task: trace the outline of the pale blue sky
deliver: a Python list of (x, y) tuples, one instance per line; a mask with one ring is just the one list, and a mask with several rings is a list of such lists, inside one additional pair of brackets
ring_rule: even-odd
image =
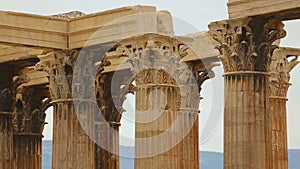
[[(41, 0), (43, 1), (29, 0), (24, 1), (16, 0), (0, 0), (0, 10), (4, 10), (31, 13), (45, 15), (49, 15), (77, 10), (87, 13), (92, 13), (124, 6), (139, 5), (148, 5), (155, 6), (160, 10), (169, 10), (175, 18), (175, 30), (180, 34), (207, 30), (207, 26), (210, 22), (225, 19), (227, 18), (227, 11), (226, 0), (211, 0), (207, 1), (201, 0), (179, 0), (165, 1), (135, 0), (109, 0), (103, 1), (87, 0), (83, 1), (77, 0)], [(222, 117), (223, 105), (223, 89), (222, 66), (216, 69), (216, 78), (204, 84), (202, 94), (205, 99), (201, 101), (200, 128), (200, 133), (201, 141), (200, 150), (223, 152), (223, 121)], [(293, 86), (289, 89), (288, 117), (289, 148), (296, 148), (300, 149), (300, 136), (299, 132), (300, 124), (300, 115), (298, 105), (300, 93), (300, 65), (292, 73), (292, 80)], [(133, 99), (128, 99), (125, 104), (129, 110), (123, 116), (121, 130), (121, 135), (134, 139), (134, 127), (133, 122), (134, 116), (132, 107), (134, 107)], [(288, 34), (286, 39), (282, 41), (282, 45), (296, 47), (300, 47), (300, 37), (299, 33), (300, 27), (300, 22), (289, 22), (285, 24)], [(50, 110), (47, 115), (48, 124), (45, 129), (45, 139), (52, 139), (52, 115)], [(121, 139), (121, 144), (126, 145), (133, 145), (132, 140)], [(189, 27), (182, 27), (182, 21), (188, 23)]]

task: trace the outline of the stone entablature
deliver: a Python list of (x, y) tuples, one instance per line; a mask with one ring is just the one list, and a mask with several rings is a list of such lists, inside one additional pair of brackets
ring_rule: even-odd
[(300, 17), (300, 1), (298, 0), (275, 0), (277, 1), (271, 0), (229, 0), (227, 4), (228, 6), (228, 11), (230, 20), (231, 19), (245, 17), (251, 16), (267, 18), (273, 18), (285, 20), (295, 19), (299, 19)]
[[(0, 11), (0, 18), (4, 18), (0, 22), (0, 31), (3, 32), (0, 36), (2, 42), (13, 44), (26, 45), (33, 46), (41, 48), (68, 49), (80, 48), (84, 46), (87, 40), (93, 36), (94, 40), (93, 44), (105, 43), (117, 39), (122, 39), (136, 33), (140, 33), (141, 34), (151, 32), (156, 33), (158, 32), (166, 34), (174, 34), (172, 23), (171, 14), (165, 11), (157, 11), (155, 7), (145, 6), (133, 6), (131, 7), (125, 7), (93, 14), (81, 15), (75, 15), (74, 18), (69, 19), (64, 17), (35, 15), (4, 11)], [(148, 25), (143, 25), (144, 21), (148, 22)], [(25, 34), (24, 35), (24, 31), (29, 33)], [(63, 14), (61, 15), (65, 16), (68, 14)], [(109, 31), (113, 29), (116, 31)]]

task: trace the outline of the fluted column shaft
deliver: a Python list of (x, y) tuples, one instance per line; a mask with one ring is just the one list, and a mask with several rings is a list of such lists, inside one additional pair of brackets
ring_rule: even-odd
[[(119, 132), (119, 125), (117, 124), (113, 124), (110, 126), (105, 122), (103, 122), (101, 126), (101, 124), (96, 128), (98, 134), (99, 132), (99, 142), (101, 146), (95, 144), (96, 148), (96, 153), (95, 157), (96, 169), (116, 169), (120, 168), (119, 159)], [(110, 131), (115, 130), (115, 133)], [(105, 147), (107, 149), (105, 149), (101, 147)]]
[(48, 54), (39, 56), (41, 61), (36, 65), (36, 69), (39, 70), (46, 71), (49, 75), (50, 88), (49, 88), (53, 106), (53, 142), (52, 169), (63, 169), (67, 168), (78, 169), (90, 169), (95, 168), (95, 142), (91, 139), (95, 137), (95, 132), (94, 125), (97, 106), (96, 100), (93, 92), (95, 89), (94, 69), (95, 60), (94, 53), (87, 50), (81, 52), (74, 50), (58, 51), (48, 53)]
[(14, 134), (14, 165), (15, 169), (41, 169), (42, 167), (42, 135), (38, 134), (32, 134), (34, 133), (29, 134), (23, 133), (25, 134)]
[(12, 120), (12, 113), (10, 112), (5, 112), (1, 111), (0, 114), (0, 157), (0, 168), (3, 169), (13, 169), (13, 139)]
[[(71, 168), (73, 169), (94, 168), (94, 143), (87, 134), (84, 130), (81, 125), (86, 125), (80, 123), (76, 114), (73, 103), (68, 101), (66, 102), (62, 102), (54, 103), (53, 126), (53, 145), (52, 168), (55, 169)], [(79, 110), (84, 116), (89, 113), (93, 107), (93, 103), (91, 106)], [(92, 123), (92, 116), (91, 119), (86, 119), (85, 123)]]
[(13, 162), (14, 164), (13, 145), (13, 118), (14, 114), (13, 111), (15, 107), (16, 98), (16, 94), (17, 88), (23, 83), (28, 81), (24, 76), (14, 76), (19, 73), (15, 70), (19, 68), (18, 67), (2, 64), (0, 67), (0, 71), (2, 74), (0, 85), (0, 169), (14, 169)]
[(268, 168), (267, 158), (268, 156), (267, 152), (268, 140), (267, 126), (268, 117), (267, 119), (268, 107), (268, 91), (267, 93), (268, 77), (266, 74), (242, 74), (238, 72), (237, 73), (225, 75), (225, 99), (224, 122), (224, 140), (225, 148), (224, 146), (225, 168), (227, 169), (244, 168), (259, 169)]
[(271, 160), (271, 164), (270, 164), (272, 169), (288, 169), (288, 151), (287, 138), (286, 107), (286, 103), (287, 99), (278, 97), (271, 96), (270, 99), (270, 117), (271, 143), (272, 149)]
[[(186, 169), (199, 169), (199, 125), (198, 120), (199, 122), (198, 115), (198, 111), (196, 108), (193, 112), (193, 110), (181, 110), (179, 114), (179, 118), (182, 118), (183, 124), (182, 123), (181, 128), (179, 131), (181, 130), (183, 134), (187, 131), (189, 132), (184, 136), (182, 140), (179, 144), (179, 169), (183, 168)], [(191, 128), (188, 124), (193, 124)]]
[(46, 116), (45, 110), (50, 106), (50, 99), (48, 99), (49, 93), (43, 88), (33, 87), (31, 88), (27, 88), (20, 93), (17, 94), (16, 103), (14, 114), (13, 124), (14, 128), (14, 141), (13, 139), (14, 147), (14, 169), (42, 169), (42, 142), (44, 125), (46, 124), (45, 120)]
[(123, 87), (130, 84), (126, 84), (123, 86), (125, 76), (119, 76), (112, 81), (114, 73), (107, 73), (103, 74), (98, 74), (97, 79), (97, 93), (98, 105), (102, 111), (99, 114), (99, 119), (96, 123), (97, 142), (98, 144), (96, 148), (96, 169), (120, 169), (119, 152), (119, 132), (120, 122), (122, 114), (125, 110), (123, 108), (123, 104), (129, 91), (129, 88)]
[(110, 136), (112, 137), (110, 146), (113, 147), (113, 152), (110, 157), (110, 168), (113, 169), (119, 169), (120, 167), (120, 155), (119, 157), (120, 152), (119, 137), (119, 126), (121, 126), (117, 123), (118, 124), (114, 124), (114, 121), (112, 125), (111, 123), (111, 127), (117, 132), (115, 132)]
[(210, 79), (205, 72), (205, 76), (201, 77), (198, 71), (201, 70), (195, 70), (196, 74), (194, 75), (198, 82), (197, 86), (193, 84), (182, 84), (180, 88), (182, 91), (182, 101), (180, 109), (179, 116), (181, 123), (179, 129), (179, 137), (181, 140), (179, 143), (179, 169), (183, 168), (188, 169), (199, 169), (199, 112), (199, 106), (200, 98), (199, 91), (197, 87), (198, 85), (200, 86), (206, 79)]
[(298, 56), (300, 51), (292, 48), (278, 48), (274, 53), (271, 64), (270, 71), (271, 76), (270, 79), (270, 83), (269, 87), (270, 91), (270, 98), (269, 96), (270, 104), (270, 111), (269, 115), (270, 121), (269, 120), (270, 150), (271, 148), (270, 168), (275, 169), (288, 169), (288, 156), (287, 133), (287, 118), (286, 120), (287, 113), (286, 109), (287, 95), (288, 90), (291, 84), (289, 83), (290, 79), (290, 73), (293, 68), (299, 63)]
[(189, 63), (189, 64), (193, 71), (193, 76), (186, 76), (195, 80), (193, 81), (185, 81), (185, 83), (181, 83), (180, 86), (182, 97), (179, 115), (181, 122), (179, 132), (179, 138), (182, 139), (179, 144), (179, 168), (195, 169), (199, 169), (199, 112), (200, 114), (199, 106), (201, 98), (200, 93), (202, 89), (202, 85), (205, 81), (214, 77), (215, 76), (212, 68), (219, 65), (219, 64), (211, 62), (212, 63), (204, 65), (197, 63)]
[[(163, 149), (167, 147), (178, 140), (179, 127), (175, 130), (168, 130), (178, 117), (178, 112), (176, 109), (176, 103), (178, 92), (177, 87), (171, 84), (146, 83), (137, 84), (136, 89), (136, 117), (135, 138), (136, 136), (135, 155), (137, 158), (135, 161), (135, 169), (142, 169), (146, 168), (153, 169), (161, 168), (168, 169), (174, 169), (179, 168), (179, 157), (178, 150), (179, 146), (177, 145), (168, 149)], [(153, 70), (147, 70), (151, 75), (150, 79), (156, 79), (158, 72), (152, 69)]]
[(136, 90), (136, 105), (135, 156), (136, 154), (135, 165), (135, 169), (146, 168), (164, 168), (177, 169), (186, 168), (190, 169), (199, 168), (198, 124), (199, 100), (200, 102), (199, 90), (202, 82), (209, 78), (207, 72), (203, 74), (199, 73), (206, 71), (203, 64), (195, 63), (183, 63), (180, 58), (187, 55), (182, 49), (187, 49), (186, 45), (175, 45), (172, 47), (159, 47), (161, 45), (149, 39), (145, 45), (144, 50), (135, 52), (129, 56), (129, 61), (132, 65), (131, 69), (135, 75)]
[(249, 17), (244, 18), (228, 20), (212, 23), (209, 26), (211, 35), (217, 43), (216, 47), (221, 54), (220, 58), (223, 64), (225, 75), (225, 98), (224, 121), (224, 169), (231, 169), (241, 168), (246, 169), (266, 169), (270, 168), (271, 151), (270, 140), (270, 129), (269, 124), (270, 120), (269, 113), (269, 73), (272, 57), (277, 46), (274, 42), (279, 39), (285, 37), (286, 33), (283, 28), (284, 24), (279, 20), (268, 20)]
[[(136, 123), (135, 132), (135, 136), (138, 140), (143, 138), (148, 140), (142, 141), (136, 141), (135, 152), (136, 156), (138, 157), (135, 161), (135, 169), (141, 169), (146, 167), (155, 169), (158, 168), (173, 169), (178, 168), (178, 156), (177, 145), (169, 150), (163, 151), (165, 146), (178, 139), (178, 132), (176, 131), (171, 132), (167, 130), (177, 118), (178, 112), (171, 110), (156, 110), (152, 107), (159, 107), (161, 103), (167, 97), (175, 100), (176, 96), (175, 97), (176, 93), (166, 92), (168, 89), (173, 90), (168, 87), (158, 85), (157, 88), (152, 88), (147, 85), (143, 87), (137, 86), (136, 96), (136, 107), (137, 111), (136, 116), (147, 116), (146, 114), (147, 113), (152, 113), (153, 116), (158, 115), (156, 119), (150, 120), (151, 117), (147, 118), (148, 123), (142, 123), (140, 122)], [(164, 133), (164, 140), (156, 141), (155, 142), (153, 138)], [(152, 150), (154, 154), (146, 154)], [(148, 109), (153, 110), (149, 112), (144, 111)], [(149, 96), (151, 90), (153, 95)], [(160, 116), (159, 113), (163, 113)], [(147, 115), (151, 116), (150, 114)], [(159, 151), (162, 150), (162, 152)]]
[[(158, 156), (138, 159), (136, 160), (135, 165), (141, 167), (149, 166), (155, 168), (159, 168), (161, 167), (174, 169), (175, 168), (182, 169), (180, 168), (191, 169), (199, 168), (199, 130), (198, 117), (199, 109), (198, 111), (199, 101), (197, 107), (189, 108), (191, 107), (186, 108), (182, 105), (181, 111), (164, 111), (162, 115), (161, 114), (162, 119), (158, 119), (149, 124), (141, 123), (136, 123), (136, 138), (148, 138), (154, 137), (165, 132), (169, 132), (168, 135), (171, 135), (160, 141), (168, 144), (172, 144), (172, 142), (175, 142), (174, 147)], [(145, 84), (142, 88), (137, 87), (136, 97), (137, 96), (136, 102), (137, 110), (144, 110), (150, 107), (148, 105), (158, 107), (160, 106), (156, 104), (163, 102), (164, 94), (156, 91), (158, 89), (164, 91), (171, 91), (169, 92), (164, 92), (168, 94), (165, 98), (173, 98), (173, 100), (167, 102), (176, 106), (176, 87), (173, 89), (168, 87), (156, 85), (157, 88), (147, 88)], [(163, 149), (161, 144), (156, 145), (154, 144), (150, 144), (146, 142), (137, 142), (142, 144), (136, 144), (136, 156), (143, 155), (152, 150), (153, 148), (158, 150)], [(166, 130), (179, 118), (180, 124), (176, 127), (177, 130), (172, 132)], [(151, 99), (148, 98), (151, 91), (156, 92), (156, 95)], [(193, 105), (189, 99), (187, 105)], [(150, 100), (155, 101), (150, 103)], [(143, 112), (137, 112), (142, 114)], [(154, 114), (157, 112), (151, 112)], [(147, 116), (144, 113), (143, 116)], [(177, 141), (178, 145), (175, 145)], [(146, 148), (148, 145), (148, 149)]]

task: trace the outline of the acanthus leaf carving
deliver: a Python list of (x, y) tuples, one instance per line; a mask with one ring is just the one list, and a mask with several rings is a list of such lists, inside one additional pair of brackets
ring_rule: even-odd
[[(128, 58), (126, 62), (131, 64), (130, 68), (133, 75), (133, 79), (137, 86), (140, 85), (148, 84), (152, 85), (157, 84), (176, 86), (178, 87), (182, 84), (183, 86), (188, 83), (192, 85), (198, 83), (200, 84), (192, 89), (183, 87), (181, 93), (196, 93), (197, 95), (195, 98), (193, 103), (199, 101), (199, 94), (198, 87), (206, 80), (213, 77), (214, 75), (213, 71), (203, 72), (203, 74), (199, 76), (200, 72), (196, 72), (199, 74), (194, 74), (192, 67), (188, 67), (185, 62), (181, 61), (182, 58), (193, 52), (188, 45), (181, 43), (180, 41), (168, 38), (169, 39), (158, 40), (152, 37), (148, 37), (145, 42), (145, 39), (141, 40), (138, 44), (128, 44), (126, 45), (122, 43), (121, 47), (122, 51), (119, 55), (125, 56), (126, 54)], [(190, 105), (192, 101), (186, 103), (182, 103), (187, 107), (195, 107), (196, 104)], [(195, 76), (200, 77), (196, 83)], [(180, 97), (178, 101), (180, 102)], [(181, 103), (178, 103), (179, 106)]]
[(210, 26), (210, 31), (209, 33), (218, 44), (220, 44), (215, 47), (220, 51), (221, 56), (219, 57), (223, 64), (225, 72), (246, 71), (256, 71), (267, 72), (269, 69), (269, 67), (273, 53), (277, 46), (273, 44), (276, 40), (284, 37), (286, 33), (283, 29), (283, 25), (281, 21), (273, 20), (269, 21), (250, 18), (243, 18), (241, 19), (223, 21), (219, 23), (212, 23)]
[(50, 91), (51, 97), (53, 100), (60, 99), (66, 99), (71, 97), (72, 89), (71, 89), (73, 77), (73, 70), (78, 56), (78, 52), (77, 51), (61, 50), (57, 50), (59, 51), (55, 51), (47, 53), (46, 55), (40, 56), (41, 60), (41, 62), (37, 63), (35, 67), (36, 70), (40, 71), (44, 71), (48, 73), (49, 75)]
[(19, 99), (17, 99), (17, 101), (14, 113), (13, 114), (13, 128), (15, 133), (24, 132), (26, 124), (25, 125), (26, 121), (25, 115), (23, 111), (24, 111), (24, 106), (23, 102)]
[(123, 113), (126, 110), (123, 108), (123, 104), (126, 99), (126, 95), (129, 93), (134, 93), (135, 89), (135, 87), (127, 76), (124, 76), (113, 79), (113, 74), (107, 73), (99, 75), (98, 77), (97, 84), (97, 92), (98, 104), (101, 110), (102, 116), (105, 119), (102, 119), (113, 125), (119, 124)]
[(13, 79), (12, 86), (7, 88), (2, 89), (0, 92), (0, 110), (4, 111), (11, 112), (14, 110), (16, 103), (16, 97), (17, 89), (24, 83), (29, 82), (29, 77), (25, 75), (21, 75), (19, 76), (15, 76)]
[[(286, 54), (284, 50), (286, 49), (279, 49), (277, 50), (276, 50), (272, 59), (270, 67), (270, 74), (271, 76), (269, 81), (270, 83), (269, 87), (270, 91), (270, 96), (282, 97), (286, 97), (288, 89), (291, 84), (289, 81), (290, 81), (290, 73), (291, 71), (295, 66), (299, 64), (298, 57), (299, 56), (294, 56)], [(289, 58), (294, 57), (291, 59)]]
[(0, 110), (2, 111), (11, 112), (12, 108), (13, 108), (13, 104), (15, 100), (12, 92), (9, 88), (6, 88), (0, 91)]
[(47, 108), (51, 106), (51, 100), (47, 99), (48, 95), (48, 92), (44, 91), (46, 89), (37, 87), (35, 88), (30, 87), (23, 90), (22, 93), (18, 93), (16, 107), (13, 114), (14, 114), (13, 119), (14, 133), (29, 133), (42, 134), (44, 128), (46, 115), (45, 112)]
[(34, 109), (31, 113), (31, 117), (30, 119), (32, 123), (31, 126), (31, 132), (34, 133), (38, 133), (42, 134), (44, 127), (45, 123), (46, 113), (41, 110), (37, 108), (38, 109)]

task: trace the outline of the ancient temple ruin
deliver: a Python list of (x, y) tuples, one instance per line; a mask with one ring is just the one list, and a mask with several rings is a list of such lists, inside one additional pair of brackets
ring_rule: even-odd
[(42, 159), (42, 142), (46, 108), (53, 107), (53, 148), (52, 169), (76, 169), (119, 169), (119, 129), (122, 113), (126, 113), (123, 104), (129, 92), (136, 96), (135, 155), (135, 169), (155, 169), (199, 169), (199, 128), (198, 119), (201, 96), (202, 84), (214, 77), (213, 68), (223, 63), (225, 86), (224, 128), (224, 168), (271, 169), (288, 169), (287, 142), (286, 103), (290, 77), (289, 73), (298, 63), (299, 49), (289, 48), (280, 46), (280, 39), (287, 36), (282, 21), (300, 18), (300, 0), (256, 1), (229, 0), (228, 4), (229, 8), (229, 20), (209, 23), (209, 31), (195, 33), (183, 36), (175, 36), (171, 14), (167, 11), (157, 11), (156, 7), (146, 6), (127, 7), (91, 14), (84, 14), (78, 11), (50, 16), (44, 16), (12, 12), (0, 11), (0, 71), (2, 76), (0, 84), (0, 169), (41, 169)]

